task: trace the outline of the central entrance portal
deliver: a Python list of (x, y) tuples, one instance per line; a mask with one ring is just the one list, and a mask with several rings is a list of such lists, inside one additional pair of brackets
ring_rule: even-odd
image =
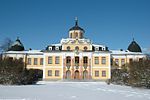
[(77, 70), (76, 69), (74, 79), (79, 79), (79, 71)]

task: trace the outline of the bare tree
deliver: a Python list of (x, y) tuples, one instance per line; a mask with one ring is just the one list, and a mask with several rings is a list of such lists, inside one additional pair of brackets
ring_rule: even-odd
[(3, 42), (3, 43), (0, 44), (0, 51), (5, 51), (9, 50), (10, 47), (13, 42), (10, 38), (6, 38)]

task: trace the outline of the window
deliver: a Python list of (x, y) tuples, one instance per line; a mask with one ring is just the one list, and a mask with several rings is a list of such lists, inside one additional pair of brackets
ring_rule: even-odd
[(77, 63), (78, 65), (79, 61), (79, 57), (75, 57), (75, 63)]
[(59, 47), (55, 47), (55, 50), (59, 50)]
[(95, 50), (98, 51), (99, 49), (99, 47), (96, 47)]
[(132, 63), (133, 61), (133, 59), (129, 59), (129, 63)]
[(52, 56), (49, 56), (48, 59), (48, 64), (52, 64)]
[(70, 33), (70, 38), (72, 38), (72, 33)]
[(87, 49), (86, 45), (84, 48), (85, 52)]
[(121, 65), (124, 65), (125, 63), (125, 59), (121, 59)]
[(99, 57), (95, 57), (95, 64), (99, 64)]
[(106, 77), (106, 71), (102, 71), (102, 77)]
[(37, 59), (38, 60), (39, 59), (35, 58), (34, 59), (34, 65), (37, 65), (38, 63)]
[(27, 64), (30, 65), (31, 65), (31, 58), (28, 58), (28, 60)]
[(79, 50), (79, 47), (77, 46), (76, 45), (75, 50)]
[(99, 47), (99, 50), (102, 51), (102, 47)]
[(55, 59), (55, 64), (59, 64), (59, 56), (56, 56)]
[(139, 62), (142, 62), (143, 60), (143, 58), (139, 58)]
[(76, 39), (78, 37), (78, 33), (76, 31), (75, 35)]
[(105, 64), (106, 64), (106, 57), (102, 57), (102, 62), (100, 63)]
[(48, 76), (52, 76), (52, 70), (48, 70)]
[(49, 50), (52, 50), (52, 47), (49, 47)]
[(88, 57), (84, 56), (86, 57), (83, 57), (83, 63), (85, 64), (86, 63), (87, 65), (88, 61)]
[(70, 50), (70, 46), (68, 46), (67, 48), (68, 52)]
[(118, 66), (119, 64), (119, 59), (115, 59), (115, 62)]
[(99, 77), (99, 71), (95, 71), (95, 77)]
[(66, 58), (66, 63), (69, 64), (71, 63), (71, 58), (72, 57), (68, 56)]
[(55, 76), (59, 76), (59, 70), (55, 70)]
[(43, 65), (43, 58), (40, 58), (40, 65)]
[(13, 57), (9, 57), (9, 60), (13, 60)]

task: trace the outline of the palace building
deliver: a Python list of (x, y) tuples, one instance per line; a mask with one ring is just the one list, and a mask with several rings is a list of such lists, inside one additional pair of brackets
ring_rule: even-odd
[(3, 57), (8, 57), (12, 59), (22, 59), (25, 63), (27, 68), (30, 69), (39, 69), (43, 71), (43, 80), (73, 80), (77, 79), (82, 80), (90, 80), (88, 79), (97, 80), (103, 80), (110, 79), (111, 77), (111, 69), (114, 67), (120, 68), (128, 63), (133, 62), (131, 61), (137, 60), (139, 61), (145, 59), (145, 54), (143, 54), (141, 49), (140, 47), (134, 39), (133, 40), (129, 46), (127, 50), (109, 50), (107, 46), (92, 43), (90, 39), (86, 39), (84, 36), (85, 32), (85, 30), (78, 25), (78, 21), (76, 18), (75, 23), (75, 25), (71, 28), (69, 29), (68, 38), (64, 39), (61, 39), (60, 43), (56, 44), (51, 44), (47, 46), (45, 50), (25, 50), (25, 49), (19, 38), (12, 44), (8, 51), (4, 52), (3, 53)]

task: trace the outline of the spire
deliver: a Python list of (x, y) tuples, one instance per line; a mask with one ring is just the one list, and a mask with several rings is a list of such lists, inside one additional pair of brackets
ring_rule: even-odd
[(19, 40), (19, 37), (17, 35), (17, 40)]
[(135, 39), (134, 38), (134, 34), (132, 33), (133, 42)]
[(75, 17), (75, 26), (78, 26), (78, 19), (79, 18)]

